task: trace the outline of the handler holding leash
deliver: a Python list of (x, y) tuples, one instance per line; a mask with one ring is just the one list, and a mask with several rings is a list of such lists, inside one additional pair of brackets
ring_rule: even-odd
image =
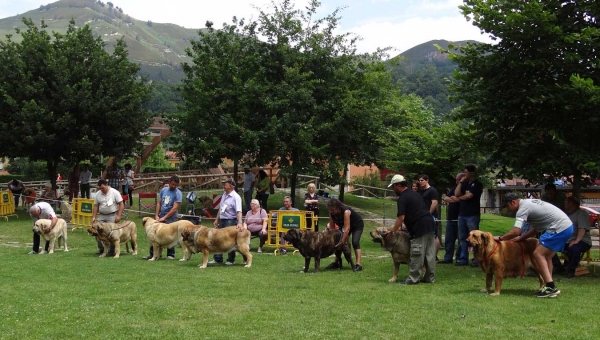
[[(327, 205), (329, 212), (329, 223), (327, 227), (329, 229), (334, 229), (336, 225), (341, 226), (343, 230), (343, 235), (338, 247), (345, 243), (348, 239), (350, 233), (352, 233), (352, 246), (354, 250), (356, 258), (356, 264), (352, 271), (362, 271), (361, 258), (360, 238), (364, 229), (364, 223), (361, 216), (352, 209), (344, 205), (338, 199), (330, 199)], [(325, 268), (328, 269), (337, 269), (341, 268), (341, 263), (333, 262)]]
[[(120, 192), (108, 185), (107, 180), (101, 178), (98, 182), (98, 191), (95, 196), (92, 217), (92, 224), (96, 221), (101, 222), (118, 223), (120, 221), (124, 207), (122, 196)], [(104, 250), (104, 244), (96, 238), (98, 246), (98, 254), (103, 254)], [(111, 245), (107, 256), (114, 256), (114, 252), (113, 245)]]
[[(217, 215), (213, 225), (215, 228), (219, 229), (231, 226), (236, 226), (240, 231), (244, 230), (243, 224), (242, 207), (242, 200), (238, 193), (235, 190), (236, 182), (231, 178), (230, 178), (222, 181), (224, 190)], [(209, 264), (219, 264), (223, 263), (223, 254), (215, 254)], [(235, 261), (235, 250), (229, 252), (227, 260), (225, 264), (228, 265), (233, 265)]]
[[(539, 243), (534, 253), (535, 263), (539, 272), (544, 280), (545, 284), (540, 291), (536, 293), (536, 297), (555, 297), (561, 292), (555, 286), (552, 276), (552, 258), (558, 251), (562, 251), (565, 244), (573, 232), (573, 223), (563, 211), (551, 204), (538, 199), (521, 199), (517, 194), (511, 193), (507, 193), (504, 197), (506, 207), (511, 211), (516, 212), (516, 220), (513, 228), (506, 234), (499, 237), (495, 237), (495, 240), (500, 241), (512, 240), (517, 242), (532, 237), (538, 232), (542, 233), (539, 239)], [(533, 228), (523, 235), (519, 236), (523, 227), (527, 221)]]
[[(409, 189), (408, 183), (403, 176), (398, 174), (392, 177), (391, 184), (387, 187), (391, 187), (398, 196), (397, 205), (397, 218), (392, 231), (385, 236), (389, 241), (393, 237), (393, 233), (398, 231), (404, 222), (410, 234), (410, 253), (409, 276), (406, 280), (398, 282), (401, 284), (410, 285), (422, 283), (435, 283), (436, 253), (434, 237), (435, 222), (431, 217), (429, 209), (425, 204), (420, 194)], [(420, 276), (423, 265), (425, 265), (426, 270), (422, 280), (420, 280)]]
[[(58, 222), (58, 218), (52, 207), (46, 202), (38, 202), (29, 208), (30, 215), (34, 222), (40, 219), (49, 219), (52, 221), (50, 227), (48, 231), (53, 229)], [(41, 240), (40, 235), (34, 232), (33, 243), (33, 249), (27, 254), (36, 254), (39, 252), (40, 240)], [(44, 251), (40, 254), (44, 254), (48, 253), (49, 241), (46, 241)]]

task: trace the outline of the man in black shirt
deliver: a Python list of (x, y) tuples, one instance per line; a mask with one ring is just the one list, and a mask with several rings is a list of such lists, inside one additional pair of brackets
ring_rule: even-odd
[[(435, 255), (435, 249), (434, 234), (435, 225), (428, 208), (425, 205), (423, 199), (419, 193), (413, 191), (408, 187), (408, 183), (402, 175), (396, 175), (392, 178), (391, 183), (388, 187), (391, 187), (398, 196), (397, 205), (398, 210), (397, 214), (397, 218), (392, 231), (386, 237), (392, 238), (393, 232), (397, 232), (404, 222), (410, 235), (410, 254), (411, 260), (409, 266), (409, 277), (399, 283), (409, 285), (423, 283), (435, 283), (435, 268), (436, 264)], [(426, 269), (422, 280), (420, 280), (421, 272), (424, 264)]]
[[(448, 205), (446, 211), (447, 213), (446, 220), (447, 218), (445, 236), (445, 254), (444, 258), (440, 263), (450, 264), (453, 263), (455, 244), (458, 237), (458, 217), (460, 204), (460, 200), (455, 200), (455, 194), (456, 184), (455, 187), (451, 188), (443, 199)], [(456, 177), (456, 183), (457, 185), (464, 176), (464, 173), (459, 173)], [(456, 258), (459, 258), (461, 251), (461, 246), (459, 242), (456, 252)]]
[[(483, 189), (482, 183), (477, 178), (476, 167), (471, 164), (467, 164), (464, 170), (464, 176), (457, 185), (455, 191), (455, 200), (460, 202), (458, 220), (458, 232), (461, 249), (461, 255), (456, 261), (456, 266), (463, 266), (468, 265), (469, 252), (468, 251), (467, 238), (472, 230), (478, 230), (480, 221), (480, 199)], [(477, 267), (478, 265), (474, 257), (470, 266)]]
[(439, 195), (436, 189), (429, 184), (429, 178), (426, 174), (421, 174), (418, 178), (420, 189), (420, 193), (424, 201), (426, 207), (429, 211), (431, 215), (435, 222), (434, 239), (435, 243), (436, 255), (436, 261), (437, 259), (437, 254), (440, 248), (440, 243), (439, 238), (441, 234), (441, 230), (439, 221), (439, 216), (437, 216), (437, 209), (439, 202)]

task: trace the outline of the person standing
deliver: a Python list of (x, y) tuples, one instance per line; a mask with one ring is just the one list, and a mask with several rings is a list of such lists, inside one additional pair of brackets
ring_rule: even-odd
[[(95, 195), (92, 216), (92, 223), (97, 222), (95, 221), (101, 222), (116, 223), (120, 222), (124, 207), (122, 196), (119, 191), (111, 187), (105, 179), (100, 179), (98, 182), (98, 190)], [(98, 250), (98, 254), (102, 254), (104, 251), (104, 246), (101, 241), (97, 240)], [(114, 256), (114, 247), (111, 243), (107, 256)]]
[[(30, 217), (34, 220), (34, 224), (39, 219), (47, 219), (51, 220), (51, 224), (48, 231), (52, 230), (55, 226), (58, 221), (58, 217), (49, 203), (45, 202), (38, 202), (30, 207), (29, 211)], [(38, 254), (39, 252), (40, 241), (41, 239), (40, 235), (34, 232), (33, 235), (33, 249), (27, 254)], [(48, 253), (49, 241), (46, 241), (44, 251), (40, 253), (42, 254)]]
[(544, 193), (542, 193), (541, 198), (544, 201), (552, 204), (557, 207), (563, 211), (565, 211), (565, 204), (566, 196), (562, 191), (558, 191), (555, 184), (549, 183), (544, 186)]
[(68, 176), (69, 200), (69, 203), (72, 203), (73, 199), (73, 198), (77, 198), (79, 193), (79, 179), (80, 177), (79, 164), (75, 164), (75, 165), (71, 171)]
[(22, 181), (15, 179), (11, 180), (13, 181), (8, 182), (7, 186), (13, 195), (13, 196), (15, 208), (15, 211), (18, 206), (20, 198), (22, 194), (25, 189), (25, 187), (22, 182)]
[(304, 202), (305, 210), (312, 211), (315, 221), (310, 217), (307, 218), (307, 227), (312, 228), (314, 223), (314, 230), (312, 231), (318, 232), (319, 212), (320, 214), (318, 196), (315, 191), (316, 191), (316, 185), (313, 183), (309, 183), (307, 187), (307, 193), (305, 193), (305, 200)]
[[(334, 230), (336, 225), (342, 228), (343, 234), (338, 247), (347, 242), (350, 234), (352, 234), (352, 248), (354, 249), (356, 260), (356, 264), (352, 271), (362, 271), (363, 268), (361, 264), (362, 256), (360, 241), (364, 228), (364, 223), (362, 217), (350, 207), (346, 206), (340, 201), (337, 199), (330, 199), (327, 204), (327, 206), (329, 213), (329, 219), (328, 228)], [(336, 261), (327, 266), (326, 269), (336, 269), (341, 268), (341, 263), (338, 263), (336, 257)]]
[[(439, 263), (448, 264), (453, 263), (453, 259), (455, 252), (455, 244), (458, 238), (458, 217), (460, 204), (460, 200), (455, 197), (455, 190), (457, 185), (464, 176), (464, 173), (460, 173), (456, 175), (456, 185), (452, 188), (451, 188), (443, 199), (444, 202), (448, 204), (446, 211), (447, 213), (446, 220), (445, 241), (445, 252), (444, 259)], [(461, 246), (459, 242), (456, 252), (456, 259), (459, 259), (461, 251)]]
[(129, 207), (131, 207), (132, 206), (134, 186), (133, 179), (134, 181), (134, 173), (132, 169), (132, 165), (128, 163), (124, 165), (124, 173), (122, 190), (124, 195), (128, 195)]
[[(431, 216), (430, 212), (420, 194), (409, 189), (408, 183), (402, 175), (394, 175), (389, 186), (391, 187), (398, 196), (397, 205), (397, 218), (391, 232), (386, 235), (387, 238), (392, 239), (394, 233), (398, 231), (404, 223), (410, 235), (410, 254), (409, 275), (407, 279), (399, 282), (400, 284), (411, 285), (422, 283), (434, 283), (436, 266), (434, 237), (435, 223)], [(420, 279), (423, 266), (425, 266), (424, 278)]]
[[(455, 197), (460, 200), (458, 222), (458, 232), (461, 251), (461, 255), (456, 261), (456, 266), (464, 266), (468, 265), (469, 251), (467, 243), (467, 238), (472, 230), (478, 230), (480, 221), (480, 198), (483, 190), (483, 186), (477, 178), (476, 167), (471, 164), (467, 164), (464, 170), (464, 177), (460, 180), (455, 189)], [(478, 267), (477, 261), (473, 258), (471, 266)]]
[[(215, 228), (219, 229), (231, 226), (236, 226), (240, 230), (244, 230), (242, 216), (242, 203), (241, 198), (235, 190), (236, 182), (231, 178), (230, 178), (223, 181), (222, 182), (224, 190), (217, 215), (213, 224)], [(212, 264), (218, 264), (223, 263), (223, 254), (215, 254), (213, 258), (209, 263)], [(228, 265), (233, 265), (235, 262), (235, 250), (229, 252), (227, 260), (225, 264)]]
[(80, 192), (80, 197), (89, 199), (90, 197), (90, 183), (92, 175), (91, 171), (89, 169), (89, 165), (84, 163), (83, 167), (83, 171), (79, 172)]
[[(563, 250), (566, 242), (571, 236), (573, 232), (573, 223), (565, 213), (557, 207), (549, 203), (536, 199), (521, 199), (516, 193), (509, 193), (504, 196), (504, 200), (507, 208), (511, 211), (516, 212), (516, 217), (514, 226), (509, 232), (501, 236), (495, 238), (495, 240), (500, 241), (512, 240), (516, 242), (527, 239), (534, 236), (537, 232), (542, 233), (539, 239), (539, 243), (536, 248), (533, 255), (534, 259), (537, 264), (537, 268), (545, 283), (541, 290), (536, 293), (536, 297), (554, 297), (561, 293), (555, 285), (552, 276), (552, 271), (553, 267), (552, 258), (556, 252)], [(522, 236), (521, 229), (526, 221), (531, 225), (532, 229)]]
[[(177, 221), (179, 208), (182, 201), (182, 192), (177, 188), (181, 180), (176, 176), (172, 176), (169, 181), (168, 186), (162, 188), (159, 194), (159, 200), (156, 205), (155, 218), (156, 221), (162, 223), (172, 223)], [(167, 248), (167, 260), (175, 260), (175, 247)], [(150, 245), (149, 255), (143, 258), (148, 260), (154, 257), (153, 246)], [(160, 257), (161, 253), (157, 256)]]
[(431, 215), (435, 222), (434, 240), (435, 244), (436, 252), (436, 260), (440, 245), (439, 236), (441, 236), (441, 229), (439, 221), (439, 216), (437, 216), (437, 209), (439, 202), (439, 195), (436, 189), (429, 184), (429, 178), (426, 174), (421, 174), (418, 178), (419, 183), (420, 191), (419, 191), (424, 201), (425, 205), (429, 210)]
[(267, 203), (269, 195), (270, 186), (271, 184), (270, 179), (265, 170), (260, 170), (258, 173), (258, 180), (256, 186), (256, 194), (255, 198), (259, 200), (261, 207), (268, 211)]
[(117, 164), (115, 160), (110, 168), (107, 169), (107, 174), (108, 184), (114, 189), (118, 190), (120, 187), (120, 181), (122, 177), (122, 173)]
[(246, 211), (252, 210), (251, 209), (251, 204), (252, 196), (254, 189), (254, 188), (256, 181), (255, 175), (251, 172), (250, 168), (246, 166), (244, 169), (243, 192), (245, 202), (246, 206)]

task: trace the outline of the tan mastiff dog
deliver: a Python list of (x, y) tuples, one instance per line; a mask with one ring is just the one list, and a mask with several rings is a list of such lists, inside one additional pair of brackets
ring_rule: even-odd
[(133, 255), (137, 255), (137, 228), (135, 223), (131, 221), (125, 221), (120, 223), (94, 222), (92, 226), (87, 230), (92, 236), (97, 236), (99, 241), (103, 242), (104, 246), (104, 252), (98, 257), (106, 257), (110, 244), (114, 245), (115, 250), (115, 254), (114, 258), (120, 258), (120, 244), (131, 241), (132, 251), (133, 249)]
[(174, 246), (179, 243), (183, 249), (183, 259), (190, 258), (188, 246), (185, 242), (182, 242), (182, 234), (185, 228), (189, 226), (193, 226), (192, 222), (185, 220), (181, 220), (168, 224), (159, 222), (150, 217), (143, 217), (143, 224), (148, 241), (153, 247), (153, 258), (149, 259), (150, 262), (156, 260), (160, 257), (163, 248), (169, 248)]
[(402, 231), (395, 232), (391, 240), (386, 240), (385, 236), (393, 230), (387, 227), (379, 227), (370, 232), (373, 242), (380, 243), (382, 248), (390, 252), (393, 260), (394, 266), (393, 274), (392, 278), (387, 281), (390, 282), (396, 282), (398, 277), (399, 267), (401, 263), (407, 264), (410, 263), (410, 237), (409, 233)]
[[(54, 253), (55, 242), (58, 241), (58, 245), (60, 248), (62, 242), (64, 251), (68, 253), (67, 240), (67, 224), (64, 219), (59, 218), (56, 224), (52, 230), (49, 230), (52, 220), (46, 219), (40, 219), (36, 221), (32, 230), (39, 235), (44, 239), (49, 242), (49, 254)], [(44, 254), (41, 251), (40, 254)]]
[(219, 229), (209, 228), (202, 226), (190, 225), (184, 228), (181, 234), (182, 238), (182, 247), (185, 243), (189, 252), (186, 258), (185, 252), (183, 260), (189, 260), (191, 253), (203, 253), (202, 263), (198, 268), (206, 268), (207, 266), (210, 253), (226, 253), (236, 249), (243, 255), (246, 262), (245, 268), (249, 268), (252, 264), (252, 255), (249, 250), (251, 233), (247, 230), (239, 231), (236, 226), (227, 227)]

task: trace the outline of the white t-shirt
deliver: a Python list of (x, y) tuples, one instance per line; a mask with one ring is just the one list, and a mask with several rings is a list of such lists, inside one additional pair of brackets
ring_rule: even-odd
[(98, 212), (101, 214), (111, 214), (117, 212), (119, 208), (119, 203), (123, 201), (121, 194), (117, 190), (113, 188), (109, 188), (109, 190), (106, 195), (100, 190), (97, 191), (94, 199), (97, 206), (98, 204)]
[(125, 173), (125, 175), (123, 185), (127, 185), (129, 186), (133, 185), (133, 180), (132, 178), (134, 174), (133, 170), (130, 170)]
[(57, 216), (50, 204), (46, 202), (39, 202), (34, 205), (40, 208), (41, 213), (40, 214), (37, 218), (30, 215), (32, 219), (36, 220), (39, 219), (52, 219)]
[(565, 213), (557, 207), (547, 202), (537, 199), (520, 199), (519, 208), (516, 214), (516, 218), (515, 227), (520, 228), (522, 227), (523, 222), (527, 222), (537, 231), (541, 233), (546, 232), (553, 234), (562, 232), (571, 226), (573, 223)]

